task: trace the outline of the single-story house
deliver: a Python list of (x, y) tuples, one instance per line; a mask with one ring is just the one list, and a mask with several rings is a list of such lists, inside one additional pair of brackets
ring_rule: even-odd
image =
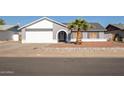
[(19, 25), (0, 25), (0, 41), (12, 40), (13, 41), (18, 41), (19, 39), (18, 31)]
[[(64, 23), (58, 22), (49, 18), (45, 17), (41, 18), (37, 20), (23, 26), (18, 29), (21, 31), (21, 38), (22, 43), (50, 43), (67, 42), (72, 42), (76, 40), (76, 31), (72, 31), (68, 30), (67, 25), (67, 23)], [(98, 23), (90, 23), (92, 26), (93, 27), (84, 32), (83, 30), (82, 33), (82, 41), (89, 42), (98, 42), (107, 41), (106, 34), (105, 36), (106, 29)]]
[(123, 41), (120, 39), (124, 39), (124, 24), (110, 24), (106, 27), (107, 31), (108, 36), (109, 34), (108, 38), (111, 40), (117, 41), (115, 40), (121, 41), (119, 40)]

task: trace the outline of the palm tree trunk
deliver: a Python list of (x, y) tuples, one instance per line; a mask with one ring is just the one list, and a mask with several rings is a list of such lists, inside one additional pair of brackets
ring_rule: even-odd
[(81, 43), (80, 42), (80, 31), (78, 30), (77, 32), (76, 43), (77, 44)]
[(81, 44), (83, 36), (83, 32), (80, 31), (80, 44)]

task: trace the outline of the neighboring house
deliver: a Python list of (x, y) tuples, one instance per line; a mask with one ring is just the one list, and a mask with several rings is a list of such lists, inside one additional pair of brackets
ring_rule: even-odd
[(0, 40), (3, 41), (10, 40), (14, 41), (18, 41), (19, 38), (18, 31), (19, 26), (17, 25), (0, 25)]
[[(22, 43), (50, 43), (67, 42), (72, 42), (76, 40), (76, 31), (69, 31), (67, 27), (67, 24), (61, 23), (53, 20), (49, 18), (44, 17), (42, 18), (37, 20), (30, 23), (19, 28), (20, 31), (21, 29), (21, 33)], [(88, 31), (84, 32), (82, 30), (82, 41), (91, 42), (103, 41), (107, 41), (107, 38), (105, 36), (106, 29), (98, 23), (90, 23), (92, 26), (92, 28), (87, 30)]]
[(117, 38), (119, 42), (119, 38), (122, 39), (124, 38), (124, 24), (110, 24), (106, 27), (107, 31), (108, 36), (109, 34), (108, 38), (111, 40), (117, 41), (116, 40)]

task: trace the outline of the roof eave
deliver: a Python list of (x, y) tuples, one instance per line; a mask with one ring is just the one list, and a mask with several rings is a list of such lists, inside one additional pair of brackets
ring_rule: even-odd
[(5, 30), (8, 30), (15, 27), (19, 27), (18, 23), (17, 25), (15, 25)]

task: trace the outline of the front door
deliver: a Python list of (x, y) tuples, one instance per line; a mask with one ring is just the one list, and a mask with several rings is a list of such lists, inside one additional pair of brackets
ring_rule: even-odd
[(66, 32), (62, 31), (58, 33), (58, 42), (66, 42), (66, 38), (67, 38)]

